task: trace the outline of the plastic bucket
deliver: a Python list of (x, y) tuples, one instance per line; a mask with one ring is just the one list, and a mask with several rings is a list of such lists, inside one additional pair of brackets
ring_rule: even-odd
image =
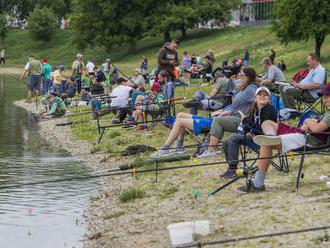
[(210, 229), (209, 225), (210, 225), (209, 221), (195, 221), (194, 223), (193, 221), (194, 229), (194, 234), (201, 235), (208, 235), (210, 233)]
[(171, 242), (171, 243), (173, 246), (185, 244), (194, 242), (193, 241), (193, 226), (192, 222), (180, 222), (182, 223), (171, 224), (167, 226), (167, 228), (169, 231)]

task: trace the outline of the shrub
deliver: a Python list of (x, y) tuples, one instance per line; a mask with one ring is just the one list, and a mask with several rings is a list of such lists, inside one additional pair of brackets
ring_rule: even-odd
[(45, 7), (41, 7), (43, 8), (36, 7), (30, 14), (27, 20), (28, 22), (28, 29), (31, 36), (36, 39), (44, 41), (50, 41), (57, 27), (57, 20), (51, 8)]

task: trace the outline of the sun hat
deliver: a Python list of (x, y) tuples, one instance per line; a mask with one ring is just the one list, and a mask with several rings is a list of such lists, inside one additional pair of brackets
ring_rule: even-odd
[(330, 94), (330, 84), (326, 84), (318, 94), (320, 96), (324, 96), (325, 95), (329, 96)]
[(271, 94), (268, 88), (263, 86), (258, 88), (257, 89), (255, 95), (257, 96), (261, 91), (266, 92), (268, 95), (269, 97)]

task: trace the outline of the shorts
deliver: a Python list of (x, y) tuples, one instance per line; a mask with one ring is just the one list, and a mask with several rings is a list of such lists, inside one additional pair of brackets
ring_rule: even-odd
[(282, 148), (281, 152), (285, 153), (289, 151), (297, 149), (304, 146), (306, 143), (306, 137), (304, 134), (298, 133), (292, 133), (288, 134), (280, 135)]
[(39, 75), (31, 75), (30, 77), (29, 75), (28, 84), (28, 90), (31, 91), (39, 90), (40, 88), (41, 76)]
[(202, 133), (203, 129), (210, 129), (212, 124), (213, 119), (211, 118), (203, 117), (194, 115), (192, 116), (193, 122), (193, 132), (196, 136), (197, 135), (201, 133)]

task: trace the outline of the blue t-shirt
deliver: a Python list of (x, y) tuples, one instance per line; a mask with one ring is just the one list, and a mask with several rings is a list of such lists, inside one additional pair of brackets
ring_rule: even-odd
[(45, 63), (44, 65), (43, 63), (42, 72), (44, 80), (49, 80), (50, 78), (51, 73), (52, 69), (52, 67), (47, 63)]
[(314, 69), (310, 70), (308, 74), (300, 83), (301, 84), (309, 84), (316, 83), (320, 84), (320, 88), (319, 89), (309, 90), (310, 94), (315, 98), (318, 98), (318, 95), (317, 95), (321, 90), (325, 80), (325, 68), (320, 64)]

